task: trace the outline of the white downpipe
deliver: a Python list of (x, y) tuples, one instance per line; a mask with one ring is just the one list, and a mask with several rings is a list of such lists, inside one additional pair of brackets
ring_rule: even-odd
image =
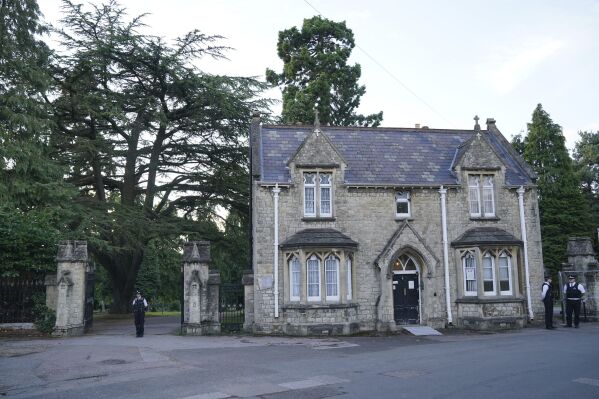
[(279, 244), (278, 221), (278, 206), (279, 194), (281, 190), (278, 186), (278, 182), (272, 190), (274, 197), (274, 267), (273, 271), (274, 275), (274, 317), (277, 318), (279, 317), (279, 299), (278, 270), (278, 248)]
[(525, 275), (526, 281), (527, 301), (529, 317), (530, 321), (534, 319), (534, 316), (532, 308), (529, 270), (528, 249), (526, 227), (525, 221), (524, 206), (524, 196), (525, 190), (522, 185), (517, 189), (519, 205), (520, 221), (522, 241), (523, 241), (524, 257)]
[(439, 191), (441, 200), (442, 224), (442, 229), (443, 251), (444, 258), (445, 290), (445, 295), (447, 312), (447, 316), (448, 324), (451, 325), (453, 320), (452, 315), (451, 309), (450, 288), (449, 273), (448, 250), (447, 228), (446, 205), (446, 195), (447, 191), (442, 185)]

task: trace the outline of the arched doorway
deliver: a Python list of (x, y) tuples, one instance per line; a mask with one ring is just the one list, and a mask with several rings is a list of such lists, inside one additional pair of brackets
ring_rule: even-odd
[(393, 263), (393, 295), (394, 317), (396, 324), (419, 324), (421, 319), (420, 314), (420, 272), (421, 268), (416, 257), (404, 252)]

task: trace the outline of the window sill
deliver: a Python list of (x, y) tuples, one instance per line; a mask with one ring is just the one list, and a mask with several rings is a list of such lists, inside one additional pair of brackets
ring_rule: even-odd
[(326, 309), (339, 309), (356, 308), (359, 306), (355, 303), (320, 303), (316, 304), (312, 303), (313, 304), (295, 303), (289, 303), (282, 306), (281, 309), (286, 310), (299, 310)]
[(395, 221), (401, 222), (402, 221), (413, 221), (414, 219), (413, 217), (409, 216), (400, 216), (402, 217), (396, 216), (395, 219)]
[(470, 220), (475, 221), (497, 221), (501, 220), (499, 217), (495, 216), (493, 217), (470, 217)]
[(336, 218), (334, 217), (303, 217), (301, 220), (305, 222), (331, 222), (336, 220)]
[(473, 303), (507, 303), (520, 302), (524, 303), (526, 299), (522, 298), (518, 298), (513, 296), (495, 297), (480, 297), (473, 296), (469, 297), (465, 297), (456, 299), (455, 303), (466, 303), (464, 304)]

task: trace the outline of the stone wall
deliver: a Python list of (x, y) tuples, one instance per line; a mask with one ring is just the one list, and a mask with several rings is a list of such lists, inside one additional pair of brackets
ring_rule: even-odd
[[(333, 191), (335, 221), (303, 221), (300, 185), (284, 189), (279, 196), (280, 242), (304, 228), (328, 227), (337, 229), (359, 243), (359, 248), (354, 257), (354, 279), (358, 282), (354, 294), (357, 306), (356, 321), (362, 329), (373, 329), (377, 324), (382, 325), (392, 323), (392, 299), (390, 295), (391, 280), (380, 278), (381, 272), (373, 265), (375, 260), (403, 221), (395, 219), (395, 189), (346, 188), (337, 180)], [(421, 272), (422, 323), (441, 328), (445, 323), (446, 317), (440, 204), (438, 189), (413, 189), (412, 194), (412, 218), (408, 222), (415, 232), (403, 235), (396, 244), (397, 251), (405, 247), (429, 248), (432, 261), (426, 264)], [(273, 264), (273, 198), (268, 188), (256, 186), (255, 262), (254, 323), (268, 325), (285, 324), (284, 317), (280, 321), (274, 320), (274, 305), (272, 285), (259, 283), (266, 281), (272, 282)], [(498, 219), (491, 222), (471, 220), (468, 213), (467, 190), (462, 188), (450, 189), (447, 196), (448, 238), (449, 242), (458, 238), (467, 230), (474, 227), (489, 224), (502, 229), (520, 238), (518, 199), (515, 190), (501, 187), (497, 193), (497, 209)], [(536, 193), (533, 188), (525, 193), (525, 206), (528, 241), (530, 281), (532, 287), (541, 286), (543, 279), (542, 258), (539, 227), (537, 217)], [(460, 261), (450, 249), (449, 263), (452, 305), (452, 313), (456, 313), (458, 309), (455, 300), (461, 296), (458, 290)], [(515, 297), (525, 298), (526, 289), (523, 259), (520, 252), (517, 262), (518, 272), (514, 274), (514, 280), (517, 284)], [(283, 282), (284, 256), (279, 256), (280, 305), (287, 303)], [(533, 290), (532, 295), (534, 313), (542, 314), (542, 304)], [(421, 248), (420, 255), (427, 257), (427, 251)], [(526, 312), (520, 312), (519, 317), (526, 319)], [(422, 238), (422, 242), (417, 239), (416, 234)], [(383, 291), (387, 286), (387, 296)], [(376, 306), (378, 299), (380, 310)]]

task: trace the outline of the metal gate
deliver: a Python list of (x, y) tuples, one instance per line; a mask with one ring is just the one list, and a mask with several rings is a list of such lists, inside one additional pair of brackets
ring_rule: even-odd
[(84, 319), (84, 331), (86, 332), (92, 327), (93, 323), (94, 298), (95, 284), (95, 271), (87, 271), (86, 274), (85, 300)]
[(224, 332), (241, 331), (244, 321), (244, 286), (241, 284), (221, 284), (219, 294), (219, 318), (221, 326), (221, 330)]

